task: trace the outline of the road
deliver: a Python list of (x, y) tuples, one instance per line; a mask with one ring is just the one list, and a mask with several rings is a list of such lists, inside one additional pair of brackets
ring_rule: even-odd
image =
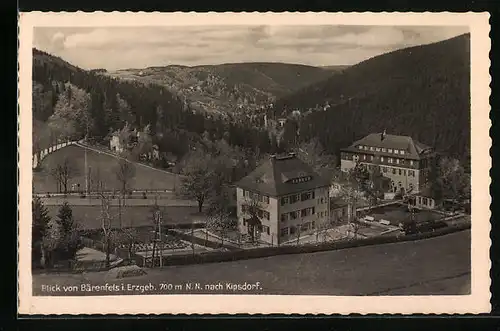
[[(125, 279), (126, 283), (135, 284), (161, 283), (184, 284), (191, 282), (198, 282), (202, 284), (260, 282), (263, 290), (234, 292), (226, 289), (214, 292), (203, 290), (195, 293), (225, 294), (230, 293), (237, 294), (314, 295), (332, 295), (355, 296), (378, 295), (457, 295), (470, 293), (471, 278), (470, 231), (467, 230), (439, 237), (417, 241), (379, 245), (316, 253), (275, 256), (271, 257), (230, 262), (166, 267), (162, 269), (147, 269), (148, 275)], [(85, 274), (41, 274), (33, 276), (34, 295), (45, 295), (41, 290), (41, 284), (78, 285), (85, 283), (97, 285), (107, 282), (121, 284), (123, 279), (109, 280), (105, 271)], [(166, 294), (156, 288), (147, 294)], [(71, 295), (92, 295), (92, 293), (72, 292)], [(122, 292), (100, 293), (95, 295), (118, 294)], [(183, 289), (172, 293), (191, 293)], [(66, 295), (62, 291), (53, 295)], [(128, 291), (122, 294), (135, 294)]]

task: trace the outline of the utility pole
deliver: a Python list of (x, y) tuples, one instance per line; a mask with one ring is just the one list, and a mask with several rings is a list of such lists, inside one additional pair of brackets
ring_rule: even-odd
[(86, 125), (85, 144), (84, 148), (85, 170), (85, 188), (87, 196), (89, 195), (89, 189), (88, 172), (87, 153), (88, 134), (89, 129), (88, 126), (88, 117), (86, 120)]
[(163, 250), (162, 239), (161, 234), (162, 236), (161, 229), (161, 223), (162, 219), (161, 212), (159, 211), (157, 212), (158, 222), (158, 235), (160, 255), (160, 260), (159, 264), (161, 269), (163, 265)]

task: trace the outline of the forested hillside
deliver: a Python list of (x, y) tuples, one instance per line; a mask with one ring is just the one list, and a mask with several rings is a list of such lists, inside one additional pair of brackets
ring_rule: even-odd
[[(407, 135), (466, 162), (470, 156), (470, 36), (466, 34), (455, 38), (432, 44), (404, 49), (378, 56), (348, 68), (325, 81), (306, 87), (298, 92), (278, 100), (270, 113), (279, 116), (297, 109), (301, 111), (299, 139), (305, 141), (317, 135), (323, 145), (332, 153), (371, 132), (381, 132), (385, 129), (388, 133)], [(294, 137), (290, 133), (284, 136)]]
[(268, 135), (264, 131), (240, 124), (227, 123), (219, 119), (193, 112), (189, 105), (162, 86), (131, 81), (124, 81), (112, 78), (95, 71), (83, 70), (47, 53), (33, 49), (33, 89), (34, 149), (47, 146), (57, 138), (67, 138), (76, 139), (84, 137), (86, 133), (97, 140), (103, 140), (113, 131), (121, 128), (128, 122), (131, 126), (139, 128), (149, 125), (152, 135), (162, 151), (169, 152), (181, 156), (203, 136), (215, 140), (225, 138), (230, 144), (246, 148), (255, 149), (258, 145), (261, 152), (268, 152), (271, 147)]

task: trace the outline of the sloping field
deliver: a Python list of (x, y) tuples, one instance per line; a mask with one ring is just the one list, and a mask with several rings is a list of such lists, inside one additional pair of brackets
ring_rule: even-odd
[[(156, 289), (141, 294), (151, 294), (186, 293), (185, 284), (199, 282), (204, 289), (205, 284), (223, 284), (223, 290), (209, 292), (204, 290), (195, 293), (281, 294), (320, 295), (455, 295), (470, 293), (470, 230), (419, 241), (380, 245), (317, 253), (275, 256), (266, 258), (209, 264), (167, 267), (162, 270), (158, 269), (148, 270), (148, 275), (127, 279), (127, 283), (144, 285), (152, 283)], [(34, 295), (48, 295), (41, 291), (42, 284), (77, 285), (88, 283), (95, 285), (101, 285), (107, 282), (120, 284), (123, 280), (111, 280), (106, 278), (106, 272), (79, 274), (41, 274), (33, 276)], [(234, 292), (225, 288), (227, 283), (246, 283), (260, 282), (261, 290)], [(160, 290), (158, 283), (182, 284), (184, 289), (170, 292)], [(110, 292), (105, 294), (140, 294), (142, 293), (126, 291), (120, 292)], [(79, 291), (69, 293), (73, 295), (92, 295), (93, 293)], [(53, 295), (65, 295), (69, 294), (62, 291)], [(105, 292), (93, 292), (102, 296)]]
[[(57, 192), (57, 182), (51, 174), (51, 170), (58, 164), (62, 162), (66, 156), (73, 162), (78, 174), (72, 178), (69, 185), (75, 184), (79, 184), (82, 189), (85, 187), (85, 149), (79, 146), (68, 146), (57, 151), (47, 156), (42, 163), (42, 168), (40, 172), (34, 172), (33, 177), (33, 185), (35, 193)], [(136, 173), (130, 184), (131, 189), (144, 190), (171, 190), (180, 183), (179, 178), (177, 175), (136, 163), (135, 164)], [(100, 153), (92, 150), (87, 150), (87, 161), (88, 165), (91, 169), (91, 177), (95, 176), (99, 171), (99, 176), (105, 184), (105, 189), (111, 190), (120, 188), (120, 183), (117, 179), (115, 169), (119, 160), (115, 157), (104, 153)]]

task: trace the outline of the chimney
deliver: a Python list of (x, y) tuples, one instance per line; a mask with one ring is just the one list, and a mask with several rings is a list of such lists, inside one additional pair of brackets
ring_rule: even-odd
[(383, 133), (381, 133), (381, 140), (383, 141), (385, 138), (386, 134), (386, 130), (384, 129)]

